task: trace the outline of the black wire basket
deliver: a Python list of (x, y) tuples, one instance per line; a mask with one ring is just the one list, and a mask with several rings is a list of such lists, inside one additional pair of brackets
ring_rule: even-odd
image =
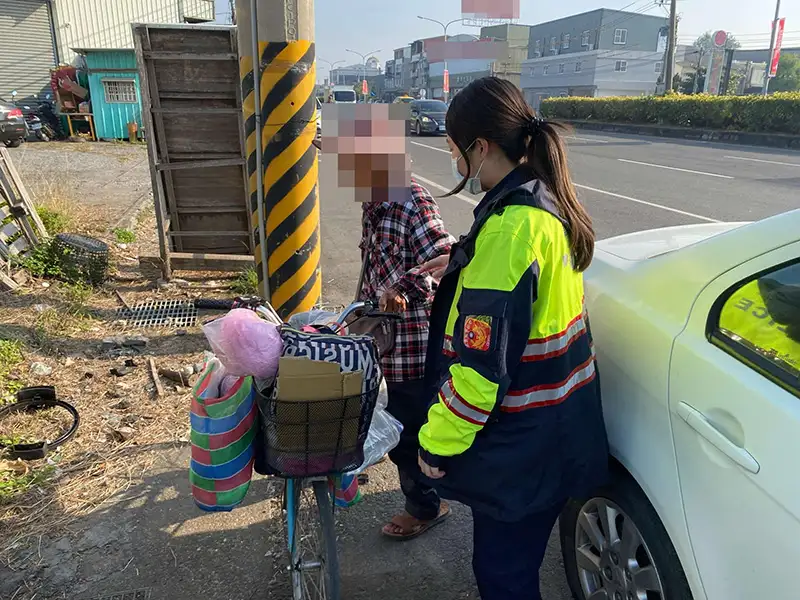
[(266, 465), (271, 473), (286, 478), (303, 478), (345, 473), (358, 468), (364, 461), (364, 447), (378, 396), (378, 388), (361, 395), (331, 400), (301, 401), (284, 401), (273, 399), (272, 388), (257, 393), (261, 432)]
[(60, 233), (56, 235), (52, 242), (52, 252), (59, 262), (62, 271), (68, 279), (75, 281), (82, 281), (95, 286), (102, 284), (107, 278), (109, 263), (109, 252), (108, 245), (100, 240), (86, 236), (75, 234)]

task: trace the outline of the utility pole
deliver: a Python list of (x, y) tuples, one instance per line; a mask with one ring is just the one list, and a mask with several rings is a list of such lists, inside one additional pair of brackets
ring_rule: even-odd
[[(360, 53), (356, 51), (350, 49), (346, 49), (346, 51), (355, 54), (363, 59), (361, 63), (363, 70), (363, 78), (361, 84), (366, 78), (366, 69), (367, 69), (366, 65), (367, 57), (374, 55), (382, 50), (375, 50), (369, 53), (365, 54)], [(366, 95), (362, 93), (363, 96), (366, 103)]]
[(770, 50), (766, 63), (763, 86), (763, 95), (766, 97), (768, 93), (770, 74), (772, 59), (775, 49), (778, 25), (778, 21), (780, 17), (780, 0), (776, 0), (775, 18), (774, 18), (771, 35)]
[(268, 299), (282, 318), (310, 309), (318, 303), (321, 293), (317, 147), (313, 143), (316, 136), (315, 115), (316, 111), (315, 88), (316, 83), (314, 13), (314, 0), (236, 0), (240, 69), (246, 144), (246, 161), (249, 184), (251, 223), (257, 243), (254, 253), (261, 295)]
[(665, 94), (672, 90), (674, 71), (674, 65), (676, 48), (677, 26), (677, 0), (671, 0), (669, 20), (669, 28), (667, 44), (667, 54), (665, 66)]
[(235, 26), (237, 24), (236, 15), (236, 0), (229, 0), (229, 3), (231, 15), (231, 24)]

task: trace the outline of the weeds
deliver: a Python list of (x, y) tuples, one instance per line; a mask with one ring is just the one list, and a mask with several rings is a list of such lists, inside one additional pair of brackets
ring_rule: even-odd
[(136, 234), (132, 231), (128, 229), (121, 228), (117, 228), (113, 230), (115, 238), (118, 243), (129, 244), (136, 242)]
[(231, 286), (232, 291), (239, 295), (257, 295), (259, 290), (257, 272), (254, 267), (249, 267), (242, 271), (241, 271)]
[(68, 215), (53, 208), (47, 205), (37, 205), (36, 210), (48, 234), (52, 236), (68, 231), (72, 226), (72, 218)]
[(0, 405), (13, 401), (16, 393), (22, 387), (22, 383), (11, 378), (10, 375), (12, 370), (23, 361), (22, 344), (19, 340), (4, 340), (0, 339)]
[(0, 461), (0, 505), (5, 504), (34, 487), (44, 485), (55, 471), (55, 465), (45, 464), (33, 470), (21, 461)]

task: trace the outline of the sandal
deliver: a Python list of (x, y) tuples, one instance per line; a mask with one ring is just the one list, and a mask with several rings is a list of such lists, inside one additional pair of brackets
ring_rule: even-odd
[[(446, 502), (442, 501), (440, 507), (439, 515), (435, 518), (428, 521), (421, 521), (413, 517), (405, 512), (392, 518), (389, 524), (383, 527), (381, 534), (388, 538), (397, 541), (407, 541), (415, 538), (421, 535), (430, 529), (443, 522), (450, 516), (451, 510), (449, 506)], [(401, 530), (401, 533), (393, 533), (386, 530), (389, 525), (393, 525), (397, 528)]]

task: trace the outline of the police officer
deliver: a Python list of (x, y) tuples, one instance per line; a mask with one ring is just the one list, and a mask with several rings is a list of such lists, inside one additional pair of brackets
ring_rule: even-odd
[(585, 310), (582, 272), (591, 264), (595, 238), (589, 216), (578, 201), (567, 166), (565, 147), (556, 125), (537, 117), (512, 82), (490, 77), (474, 81), (454, 97), (445, 120), (457, 187), (449, 194), (487, 192), (474, 211), (475, 223), (453, 248), (433, 303), (426, 367), (426, 384), (434, 400), (420, 433), (420, 466), (442, 496), (471, 506), (474, 523), (473, 568), (483, 600), (540, 600), (538, 573), (551, 531), (569, 495), (581, 496), (605, 481), (608, 453), (597, 372)]

